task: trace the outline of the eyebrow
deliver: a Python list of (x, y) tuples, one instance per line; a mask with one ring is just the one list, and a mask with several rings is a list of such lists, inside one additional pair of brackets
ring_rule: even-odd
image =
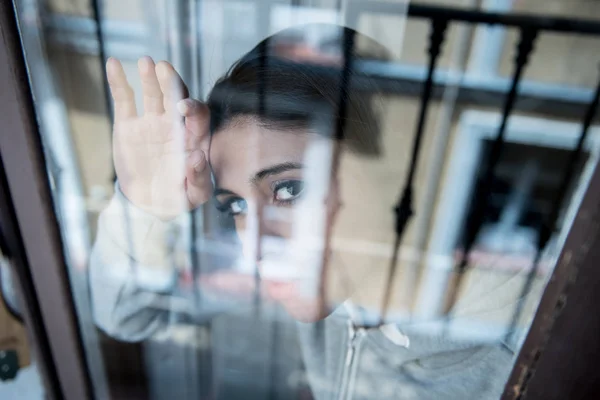
[(238, 197), (240, 196), (236, 194), (236, 193), (226, 189), (220, 188), (215, 188), (213, 192), (213, 196), (226, 195), (230, 195)]
[(286, 163), (277, 164), (259, 171), (252, 177), (250, 181), (253, 185), (257, 185), (260, 181), (270, 176), (276, 175), (291, 170), (302, 169), (303, 165), (299, 163), (289, 162), (284, 162)]
[[(270, 176), (276, 175), (287, 171), (299, 169), (303, 169), (303, 164), (299, 163), (289, 162), (284, 162), (286, 163), (277, 164), (259, 171), (250, 179), (250, 184), (256, 185), (262, 180)], [(213, 196), (226, 195), (238, 197), (240, 196), (236, 193), (227, 189), (216, 187), (213, 192)]]

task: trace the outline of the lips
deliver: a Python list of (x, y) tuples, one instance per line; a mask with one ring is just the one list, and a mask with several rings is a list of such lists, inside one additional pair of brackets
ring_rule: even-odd
[[(256, 282), (254, 277), (250, 275), (233, 272), (220, 272), (201, 277), (200, 282), (201, 286), (217, 289), (235, 295), (249, 295), (254, 292)], [(278, 301), (288, 301), (298, 296), (298, 291), (295, 283), (270, 280), (263, 280), (261, 282), (263, 293), (272, 299)]]
[(290, 282), (268, 281), (263, 281), (263, 284), (266, 289), (267, 293), (269, 297), (276, 301), (284, 302), (288, 302), (297, 297), (298, 297), (298, 292), (294, 283)]

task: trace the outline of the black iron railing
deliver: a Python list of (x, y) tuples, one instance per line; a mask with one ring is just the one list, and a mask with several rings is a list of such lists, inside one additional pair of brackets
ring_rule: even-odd
[[(397, 265), (398, 249), (407, 224), (414, 213), (412, 202), (412, 182), (418, 159), (419, 149), (425, 126), (425, 117), (431, 94), (432, 80), (437, 58), (444, 38), (443, 34), (448, 24), (455, 22), (465, 22), (475, 24), (494, 24), (517, 28), (520, 33), (520, 39), (517, 46), (511, 85), (505, 97), (501, 121), (490, 152), (485, 160), (483, 177), (477, 181), (470, 211), (464, 225), (464, 242), (463, 255), (456, 268), (455, 281), (451, 284), (445, 310), (448, 314), (454, 305), (469, 261), (469, 255), (484, 222), (492, 188), (494, 174), (504, 147), (506, 126), (518, 96), (518, 90), (523, 72), (533, 52), (536, 39), (542, 32), (561, 32), (565, 33), (600, 36), (600, 23), (592, 21), (522, 15), (512, 15), (426, 6), (411, 4), (407, 10), (408, 17), (428, 19), (432, 29), (432, 34), (429, 39), (429, 66), (421, 97), (421, 108), (415, 134), (414, 147), (408, 174), (403, 191), (396, 208), (396, 238), (381, 315), (383, 320), (387, 311), (393, 279)], [(598, 105), (599, 85), (585, 115), (582, 129), (577, 146), (572, 151), (549, 215), (538, 227), (538, 239), (536, 253), (531, 270), (522, 291), (525, 295), (532, 285), (542, 253), (552, 235), (556, 230), (558, 217), (564, 201), (564, 194), (568, 185), (572, 181), (576, 166), (580, 159), (584, 141)], [(382, 2), (366, 2), (361, 10), (383, 13), (394, 5)], [(516, 306), (507, 335), (512, 332), (521, 315), (523, 301)]]
[(427, 77), (424, 83), (421, 98), (420, 111), (418, 119), (417, 129), (415, 135), (409, 168), (401, 198), (394, 210), (396, 215), (395, 225), (396, 239), (395, 239), (386, 288), (384, 294), (380, 322), (381, 325), (385, 318), (390, 300), (392, 283), (394, 279), (397, 265), (397, 261), (400, 244), (407, 225), (414, 212), (413, 207), (413, 185), (423, 137), (428, 108), (430, 101), (433, 83), (433, 76), (444, 39), (446, 30), (448, 25), (448, 21), (444, 19), (433, 19), (431, 25), (430, 45), (428, 50), (429, 62)]
[(506, 97), (503, 110), (501, 123), (488, 156), (483, 177), (477, 181), (472, 205), (465, 224), (465, 240), (462, 258), (457, 268), (457, 280), (451, 287), (446, 312), (454, 305), (468, 261), (469, 253), (474, 244), (480, 229), (484, 221), (494, 176), (494, 171), (499, 161), (503, 148), (507, 122), (517, 97), (517, 90), (525, 66), (533, 49), (534, 42), (538, 34), (537, 28), (521, 28), (521, 34), (517, 49), (517, 54), (515, 58), (515, 67), (511, 87)]

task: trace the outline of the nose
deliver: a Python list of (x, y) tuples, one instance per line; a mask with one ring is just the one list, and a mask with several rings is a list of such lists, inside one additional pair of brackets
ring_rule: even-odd
[(286, 240), (290, 237), (292, 229), (292, 214), (290, 209), (261, 204), (256, 204), (248, 206), (248, 211), (242, 221), (237, 222), (237, 228), (239, 237), (242, 244), (243, 252), (246, 262), (260, 262), (266, 254), (283, 253)]

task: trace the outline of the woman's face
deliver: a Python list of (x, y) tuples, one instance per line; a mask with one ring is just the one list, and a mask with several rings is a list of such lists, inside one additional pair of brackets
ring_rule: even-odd
[(249, 264), (258, 265), (267, 294), (284, 305), (291, 314), (300, 320), (314, 320), (324, 316), (319, 289), (322, 279), (327, 250), (327, 235), (339, 205), (336, 180), (331, 181), (331, 141), (308, 131), (267, 129), (251, 118), (238, 118), (212, 136), (209, 159), (215, 178), (215, 195), (220, 211), (233, 215), (237, 232), (242, 244), (244, 259)]

